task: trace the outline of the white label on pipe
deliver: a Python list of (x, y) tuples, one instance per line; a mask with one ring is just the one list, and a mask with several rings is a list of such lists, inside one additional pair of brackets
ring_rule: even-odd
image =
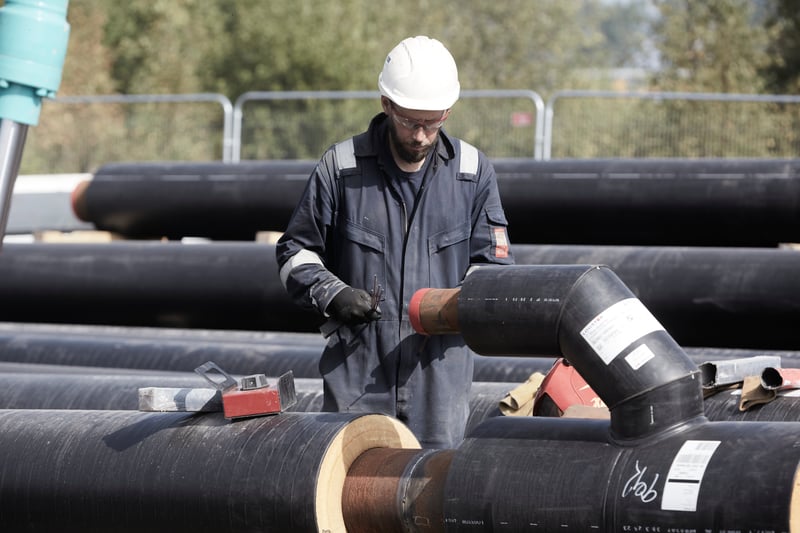
[(646, 363), (655, 357), (655, 355), (646, 344), (643, 344), (630, 352), (625, 358), (625, 360), (633, 370), (637, 370)]
[(688, 440), (683, 445), (674, 458), (668, 473), (661, 505), (662, 510), (695, 512), (697, 507), (697, 501), (701, 483), (708, 464), (715, 451), (719, 445), (721, 441), (708, 441)]
[(638, 298), (629, 298), (615, 303), (594, 317), (581, 331), (581, 335), (604, 362), (608, 365), (629, 345), (643, 336), (656, 331), (664, 330), (664, 328)]

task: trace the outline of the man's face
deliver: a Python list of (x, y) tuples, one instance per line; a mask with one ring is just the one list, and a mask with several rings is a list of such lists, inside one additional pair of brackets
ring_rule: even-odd
[(389, 126), (390, 139), (398, 156), (408, 163), (417, 163), (423, 161), (436, 142), (437, 137), (440, 129), (449, 114), (449, 110), (437, 111), (410, 110), (397, 106), (388, 99), (384, 99), (383, 104), (384, 111), (391, 118)]

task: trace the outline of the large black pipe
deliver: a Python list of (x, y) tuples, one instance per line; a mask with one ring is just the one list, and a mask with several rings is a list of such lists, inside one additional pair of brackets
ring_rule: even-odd
[[(192, 388), (209, 388), (208, 382), (193, 372), (147, 371), (124, 369), (0, 362), (0, 409), (67, 409), (90, 410), (139, 410), (138, 389), (148, 387)], [(704, 414), (711, 421), (800, 421), (800, 396), (781, 393), (773, 400), (744, 411), (739, 410), (741, 389), (719, 391), (704, 398)], [(518, 386), (518, 382), (476, 382), (472, 384), (470, 399), (470, 414), (467, 425), (468, 431), (487, 418), (500, 415), (499, 402), (512, 390)], [(322, 410), (323, 389), (321, 379), (294, 377), (297, 402), (288, 412), (313, 412)]]
[[(111, 373), (106, 369), (96, 369), (85, 367), (69, 367), (83, 370), (83, 374), (71, 372), (67, 373), (52, 365), (0, 363), (0, 409), (139, 410), (139, 389), (151, 387), (168, 388), (210, 388), (209, 382), (193, 372), (154, 372), (144, 373), (131, 371)], [(471, 387), (469, 403), (468, 431), (487, 418), (500, 415), (499, 402), (519, 384), (499, 382), (474, 382)], [(288, 412), (318, 412), (322, 410), (323, 400), (323, 387), (321, 379), (294, 377), (297, 403), (287, 409)], [(267, 378), (270, 383), (276, 383), (276, 378)]]
[(522, 246), (514, 249), (519, 264), (603, 264), (609, 266), (632, 291), (658, 318), (669, 332), (684, 346), (707, 346), (760, 349), (800, 349), (800, 336), (796, 326), (800, 320), (800, 251), (788, 248), (768, 250), (749, 248), (645, 247), (625, 246)]
[(263, 162), (251, 161), (234, 164), (213, 162), (207, 163), (175, 162), (153, 163), (115, 163), (102, 166), (95, 173), (92, 179), (78, 186), (72, 196), (73, 210), (79, 219), (93, 223), (96, 228), (132, 238), (166, 237), (172, 239), (193, 236), (222, 240), (253, 240), (258, 231), (283, 231), (316, 163), (312, 161), (288, 160)]
[[(167, 335), (160, 336), (156, 328), (147, 328), (148, 335), (137, 328), (114, 327), (118, 334), (104, 333), (102, 326), (74, 327), (61, 330), (59, 324), (53, 329), (39, 327), (15, 330), (0, 327), (0, 361), (54, 365), (190, 372), (211, 359), (228, 372), (238, 374), (265, 373), (276, 377), (292, 369), (296, 377), (319, 378), (318, 363), (324, 344), (320, 342), (295, 342), (296, 336), (309, 334), (288, 333), (283, 339), (276, 333), (264, 338), (273, 339), (260, 342), (241, 340), (241, 336), (234, 332), (229, 341), (211, 340), (204, 335), (179, 337)], [(179, 331), (171, 327), (168, 331)]]
[[(100, 324), (138, 326), (312, 332), (320, 322), (316, 315), (298, 308), (289, 298), (280, 283), (272, 245), (257, 243), (217, 243), (193, 245), (175, 243), (126, 241), (104, 244), (7, 244), (0, 259), (0, 321)], [(681, 345), (774, 350), (799, 350), (800, 338), (795, 327), (800, 317), (800, 252), (788, 249), (762, 249), (545, 246), (519, 245), (514, 248), (518, 264), (608, 264), (664, 325)]]
[[(509, 234), (516, 243), (741, 246), (768, 246), (800, 240), (800, 159), (618, 159), (537, 161), (525, 159), (499, 159), (494, 161), (501, 196), (510, 225)], [(209, 163), (115, 163), (100, 167), (92, 180), (74, 191), (74, 209), (81, 219), (93, 223), (97, 228), (136, 238), (203, 236), (218, 239), (252, 239), (258, 230), (283, 231), (315, 162), (311, 161), (252, 161), (235, 164)]]
[(483, 354), (504, 353), (535, 354), (560, 350), (611, 409), (611, 421), (528, 418), (513, 420), (491, 417), (470, 433), (451, 460), (442, 497), (444, 526), (447, 531), (541, 531), (734, 530), (796, 531), (798, 463), (800, 452), (796, 447), (797, 424), (711, 423), (703, 415), (699, 371), (644, 306), (607, 267), (519, 266), (502, 268), (489, 267), (475, 271), (458, 291), (427, 289), (417, 294), (412, 302), (412, 321), (421, 333), (440, 334), (460, 330), (470, 347)]
[(731, 421), (789, 422), (800, 422), (800, 400), (795, 391), (783, 391), (770, 401), (753, 406), (743, 411), (739, 409), (742, 393), (741, 389), (719, 391), (707, 397), (704, 402), (706, 416), (709, 420), (716, 421), (726, 420)]
[[(187, 329), (63, 324), (0, 323), (0, 371), (7, 371), (4, 364), (19, 363), (58, 366), (61, 372), (72, 372), (71, 367), (94, 369), (88, 372), (120, 370), (155, 371), (191, 371), (211, 359), (231, 373), (246, 374), (263, 373), (272, 376), (278, 376), (291, 370), (297, 378), (319, 378), (319, 359), (326, 341), (320, 334), (309, 333)], [(475, 361), (474, 382), (522, 382), (535, 372), (546, 373), (555, 359), (536, 358), (488, 357), (476, 356)]]
[(249, 242), (188, 245), (172, 242), (114, 242), (103, 244), (65, 244), (43, 243), (7, 245), (0, 257), (0, 298), (4, 303), (0, 312), (1, 321), (71, 323), (245, 330), (314, 331), (319, 321), (316, 316), (294, 305), (280, 284), (273, 246)]
[(404, 448), (418, 447), (413, 435), (401, 424), (386, 416), (336, 413), (290, 413), (228, 422), (221, 414), (145, 413), (130, 411), (0, 410), (0, 449), (4, 450), (0, 470), (0, 521), (3, 531), (117, 532), (140, 532), (343, 531), (342, 490), (347, 468), (360, 453), (377, 447)]
[[(74, 373), (168, 371), (189, 372), (211, 359), (230, 372), (242, 374), (263, 373), (274, 377), (291, 370), (297, 378), (320, 378), (318, 364), (325, 342), (321, 335), (310, 333), (215, 330), (62, 324), (0, 323), (0, 371), (8, 372), (8, 364), (32, 364), (56, 367), (60, 373)], [(556, 357), (491, 357), (475, 355), (473, 382), (523, 382), (534, 372), (547, 373)], [(685, 351), (696, 364), (712, 361), (750, 357), (767, 354), (780, 357), (784, 367), (800, 366), (800, 352), (684, 347)]]
[[(139, 389), (153, 387), (185, 389), (190, 388), (211, 388), (210, 384), (202, 377), (195, 373), (180, 372), (162, 373), (138, 373), (126, 372), (113, 374), (106, 372), (94, 373), (94, 369), (84, 367), (86, 374), (64, 373), (45, 364), (40, 370), (34, 365), (24, 365), (23, 372), (14, 371), (6, 372), (8, 363), (0, 363), (0, 409), (59, 409), (82, 410), (139, 410)], [(294, 378), (297, 404), (288, 408), (288, 412), (309, 412), (322, 411), (322, 380), (307, 378)], [(276, 383), (276, 378), (268, 378), (269, 383)]]
[(535, 417), (512, 420), (501, 417), (487, 420), (468, 436), (451, 461), (443, 494), (443, 519), (447, 532), (506, 531), (767, 531), (798, 532), (797, 514), (800, 497), (797, 485), (800, 450), (796, 445), (798, 425), (787, 423), (690, 422), (657, 438), (645, 439), (632, 446), (621, 446), (609, 439), (609, 421), (556, 419)]

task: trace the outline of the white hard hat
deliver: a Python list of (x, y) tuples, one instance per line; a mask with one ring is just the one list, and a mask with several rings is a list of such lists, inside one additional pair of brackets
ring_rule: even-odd
[(405, 39), (389, 52), (378, 80), (378, 86), (381, 94), (385, 96), (401, 107), (413, 110), (443, 110), (451, 108), (458, 99), (460, 91), (457, 68), (454, 58), (440, 41), (424, 36)]

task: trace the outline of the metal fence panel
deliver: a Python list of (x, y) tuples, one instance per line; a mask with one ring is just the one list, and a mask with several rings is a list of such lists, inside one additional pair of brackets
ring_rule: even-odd
[(23, 156), (21, 172), (28, 174), (75, 172), (90, 172), (105, 163), (119, 161), (141, 161), (178, 160), (197, 161), (216, 160), (231, 161), (232, 104), (224, 95), (211, 93), (175, 95), (108, 95), (61, 97), (45, 104), (39, 126), (30, 130)]
[[(90, 172), (106, 162), (175, 160), (236, 162), (242, 159), (317, 159), (332, 143), (362, 131), (380, 108), (378, 91), (277, 91), (244, 93), (234, 105), (223, 95), (211, 93), (176, 95), (113, 95), (62, 97), (44, 105), (41, 125), (30, 130), (20, 172), (28, 174)], [(661, 92), (558, 91), (545, 104), (537, 92), (525, 90), (465, 90), (446, 126), (448, 132), (480, 147), (490, 158), (524, 158), (757, 157), (788, 158), (800, 156), (800, 96)]]
[(545, 111), (544, 158), (636, 158), (659, 157), (708, 158), (742, 157), (792, 158), (800, 155), (800, 95), (757, 95), (714, 93), (658, 92), (649, 93), (592, 91), (559, 91), (549, 98)]
[[(234, 162), (244, 159), (316, 159), (333, 143), (365, 130), (370, 119), (380, 111), (379, 93), (374, 91), (266, 91), (245, 93), (238, 98), (234, 106), (232, 152)], [(544, 114), (544, 102), (536, 92), (523, 90), (476, 90), (462, 91), (460, 100), (445, 126), (448, 132), (478, 146), (491, 157), (532, 157), (540, 159), (543, 150)]]

